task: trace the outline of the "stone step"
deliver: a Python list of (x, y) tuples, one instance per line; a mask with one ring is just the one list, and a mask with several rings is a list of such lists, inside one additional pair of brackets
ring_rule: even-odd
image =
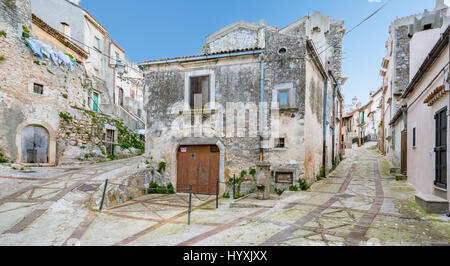
[(421, 207), (428, 213), (433, 214), (447, 214), (449, 211), (449, 201), (446, 199), (441, 198), (433, 195), (426, 194), (422, 194), (418, 193), (417, 195), (416, 193), (415, 199), (416, 203)]

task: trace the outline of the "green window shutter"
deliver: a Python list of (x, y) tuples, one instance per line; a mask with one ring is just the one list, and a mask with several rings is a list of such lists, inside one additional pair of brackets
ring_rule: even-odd
[(365, 111), (363, 111), (362, 116), (361, 124), (364, 124), (365, 122)]
[(394, 129), (392, 132), (392, 140), (391, 141), (393, 150), (395, 147), (395, 133), (396, 133)]
[(98, 112), (98, 95), (97, 93), (93, 93), (93, 110), (94, 112)]

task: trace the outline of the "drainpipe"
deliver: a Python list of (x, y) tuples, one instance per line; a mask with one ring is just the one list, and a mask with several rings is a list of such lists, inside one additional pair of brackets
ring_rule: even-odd
[(335, 129), (336, 123), (335, 125), (336, 117), (336, 113), (335, 108), (336, 110), (336, 105), (335, 100), (336, 102), (336, 97), (338, 85), (335, 85), (335, 87), (333, 93), (333, 113), (332, 118), (333, 116), (332, 124), (333, 128), (332, 126), (332, 163), (336, 162), (335, 161)]
[(326, 132), (327, 126), (326, 122), (327, 114), (327, 101), (328, 93), (327, 95), (328, 83), (328, 76), (325, 77), (324, 89), (324, 93), (323, 120), (323, 152), (322, 165), (325, 172), (326, 170)]
[(261, 53), (260, 58), (261, 59), (260, 64), (260, 70), (261, 76), (260, 81), (261, 85), (260, 86), (260, 156), (259, 161), (262, 162), (264, 161), (263, 139), (263, 134), (264, 130), (263, 126), (264, 126), (263, 122), (264, 112), (263, 106), (264, 100), (264, 53)]
[(339, 121), (340, 119), (339, 127), (340, 125), (339, 132), (339, 151), (341, 156), (345, 155), (344, 154), (342, 139), (343, 119), (342, 115), (343, 105), (341, 100), (340, 105)]
[(381, 144), (382, 154), (385, 155), (385, 77), (383, 77), (383, 86), (382, 91), (383, 89), (382, 96), (382, 108), (381, 112), (382, 122), (381, 128), (382, 126), (382, 130), (381, 134), (382, 138)]

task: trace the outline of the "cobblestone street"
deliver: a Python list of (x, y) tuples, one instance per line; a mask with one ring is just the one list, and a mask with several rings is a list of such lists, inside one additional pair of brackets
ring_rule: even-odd
[[(100, 214), (88, 210), (85, 205), (89, 192), (86, 185), (97, 187), (109, 176), (122, 172), (137, 165), (139, 158), (76, 168), (38, 169), (33, 173), (10, 174), (1, 177), (0, 226), (0, 245), (174, 245), (229, 246), (233, 245), (252, 246), (353, 245), (434, 245), (450, 243), (450, 221), (443, 216), (427, 216), (414, 202), (414, 191), (405, 181), (397, 181), (389, 175), (390, 167), (385, 160), (368, 147), (347, 151), (347, 157), (328, 178), (317, 182), (306, 192), (286, 192), (272, 208), (230, 208), (231, 199), (221, 199), (219, 209), (215, 209), (214, 197), (201, 196), (193, 197), (193, 211), (191, 215), (191, 226), (187, 225), (188, 194), (167, 195), (148, 195), (109, 209)], [(49, 177), (42, 177), (45, 172)]]

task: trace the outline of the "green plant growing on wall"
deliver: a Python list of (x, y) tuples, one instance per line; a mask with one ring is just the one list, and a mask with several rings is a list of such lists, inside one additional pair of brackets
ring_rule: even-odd
[(325, 170), (324, 168), (321, 168), (319, 177), (324, 178), (326, 177)]
[(157, 173), (158, 171), (161, 175), (163, 171), (164, 173), (166, 169), (166, 163), (164, 162), (160, 162), (158, 165)]
[(0, 33), (0, 37), (5, 37), (6, 38), (7, 37), (7, 33), (3, 30), (1, 30)]
[(0, 154), (0, 164), (3, 163), (8, 163), (9, 162), (8, 158), (6, 158), (1, 152)]
[(247, 174), (246, 171), (242, 171), (241, 173), (241, 177), (239, 178), (229, 178), (226, 183), (227, 187), (232, 191), (233, 191), (233, 186), (235, 189), (235, 199), (239, 199), (241, 196), (241, 184), (243, 183), (245, 175)]
[(120, 121), (118, 120), (114, 120), (116, 128), (117, 128), (119, 132), (118, 139), (118, 143), (122, 150), (123, 149), (127, 149), (134, 148), (139, 150), (143, 153), (145, 149), (145, 145), (144, 142), (139, 139), (138, 134), (129, 131), (127, 127)]
[(275, 188), (275, 191), (277, 195), (281, 196), (285, 191), (286, 190), (282, 189)]
[(170, 183), (166, 186), (160, 186), (156, 183), (155, 182), (151, 182), (149, 185), (149, 189), (148, 187), (147, 192), (149, 194), (175, 194), (174, 186)]
[(69, 123), (73, 120), (73, 117), (68, 113), (60, 112), (59, 116), (66, 122)]
[(51, 70), (47, 69), (47, 72), (51, 74), (51, 75), (55, 75), (54, 74)]
[(62, 94), (62, 96), (64, 99), (68, 99), (68, 95), (66, 94)]
[(310, 187), (310, 186), (307, 182), (306, 180), (300, 179), (298, 180), (299, 186), (299, 188), (304, 191), (309, 189)]
[(167, 187), (168, 194), (175, 194), (175, 191), (174, 187), (172, 183), (169, 183)]
[(38, 60), (34, 60), (33, 63), (37, 65), (40, 65), (40, 62)]
[(5, 60), (6, 58), (4, 56), (0, 56), (0, 62)]
[(240, 177), (242, 179), (247, 175), (247, 171), (243, 170), (242, 172), (241, 170)]
[(256, 169), (252, 168), (249, 170), (249, 174), (253, 176), (253, 178), (256, 174)]
[(292, 191), (297, 191), (300, 189), (296, 186), (290, 186), (289, 190)]

